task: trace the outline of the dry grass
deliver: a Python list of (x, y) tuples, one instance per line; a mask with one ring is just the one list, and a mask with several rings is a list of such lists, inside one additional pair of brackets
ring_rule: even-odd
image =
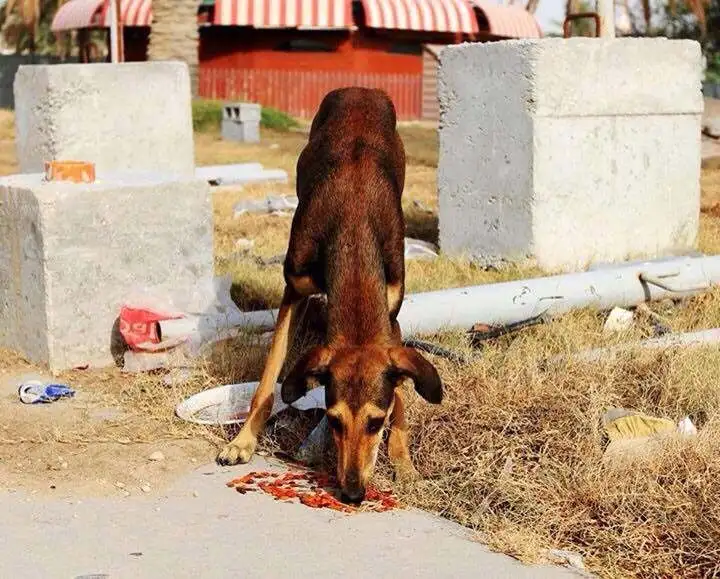
[[(716, 387), (720, 358), (715, 352), (671, 352), (624, 359), (613, 364), (542, 364), (549, 356), (645, 336), (650, 328), (641, 328), (628, 335), (612, 338), (601, 335), (602, 314), (581, 311), (511, 339), (506, 338), (488, 346), (472, 365), (461, 367), (436, 358), (448, 392), (442, 408), (431, 407), (412, 394), (413, 454), (425, 480), (411, 489), (400, 489), (409, 504), (434, 511), (479, 531), (481, 538), (496, 548), (529, 561), (538, 561), (547, 547), (565, 548), (582, 553), (591, 569), (605, 576), (710, 576), (720, 572), (720, 455), (720, 392)], [(219, 245), (220, 265), (236, 279), (236, 296), (243, 305), (261, 307), (278, 304), (282, 285), (280, 266), (261, 267), (248, 260), (232, 258), (231, 240), (244, 236), (256, 239), (256, 252), (265, 258), (283, 252), (289, 229), (288, 217), (229, 217), (229, 209), (241, 196), (266, 194), (267, 188), (251, 190), (221, 192), (216, 202)], [(604, 440), (600, 422), (601, 414), (610, 406), (621, 406), (676, 420), (688, 414), (702, 430), (696, 439), (670, 443), (658, 453), (628, 465), (603, 465)], [(402, 130), (408, 151), (408, 182), (404, 204), (410, 235), (431, 241), (437, 240), (437, 205), (435, 185), (435, 134), (414, 126)], [(533, 270), (483, 271), (465, 260), (442, 258), (432, 263), (408, 262), (407, 279), (410, 292), (537, 275)], [(663, 304), (663, 311), (677, 331), (720, 325), (720, 292), (680, 304)], [(710, 166), (703, 173), (703, 209), (699, 247), (709, 253), (720, 253), (720, 212), (706, 211), (720, 195), (720, 171)], [(437, 341), (470, 353), (461, 334), (434, 336)], [(271, 154), (275, 165), (291, 170), (293, 160)], [(292, 136), (292, 152), (297, 153), (303, 141)], [(265, 440), (266, 450), (279, 448), (273, 438)], [(379, 477), (389, 475), (388, 464), (382, 462)], [(257, 359), (252, 367), (258, 373), (262, 366)], [(288, 452), (295, 443), (279, 446)]]
[[(551, 356), (646, 336), (650, 329), (641, 325), (625, 336), (602, 335), (603, 314), (583, 311), (489, 344), (480, 353), (471, 351), (462, 333), (434, 336), (435, 341), (476, 356), (473, 362), (462, 367), (434, 357), (447, 391), (442, 407), (429, 406), (411, 393), (412, 452), (425, 481), (399, 491), (406, 503), (434, 511), (477, 530), (480, 538), (496, 548), (529, 561), (541, 560), (544, 548), (557, 547), (581, 552), (592, 570), (606, 577), (703, 577), (720, 575), (720, 391), (717, 387), (720, 359), (715, 351), (691, 351), (629, 356), (613, 364), (544, 363)], [(93, 393), (101, 402), (123, 408), (128, 421), (121, 434), (144, 442), (157, 439), (201, 439), (216, 445), (232, 433), (187, 425), (173, 418), (173, 406), (190, 394), (219, 384), (258, 379), (266, 351), (250, 336), (222, 344), (183, 385), (165, 386), (157, 375), (94, 381)], [(234, 277), (233, 295), (242, 308), (277, 306), (283, 285), (280, 265), (260, 266), (254, 258), (238, 254), (234, 243), (239, 237), (255, 239), (254, 256), (268, 258), (284, 252), (291, 219), (277, 216), (232, 216), (232, 206), (242, 198), (292, 192), (293, 182), (286, 186), (269, 185), (217, 191), (214, 196), (217, 271)], [(610, 406), (620, 406), (675, 420), (689, 414), (701, 431), (697, 438), (667, 443), (660, 452), (620, 465), (605, 465), (602, 460), (605, 443), (599, 417)], [(431, 241), (437, 240), (436, 132), (410, 125), (402, 130), (408, 154), (407, 188), (404, 202), (410, 235)], [(305, 139), (302, 134), (266, 132), (261, 145), (241, 146), (221, 142), (215, 135), (197, 135), (197, 157), (201, 164), (253, 161), (294, 172), (294, 164)], [(408, 262), (407, 279), (409, 292), (537, 275), (536, 270), (483, 271), (465, 260), (442, 257), (434, 262)], [(684, 302), (655, 305), (677, 331), (720, 326), (720, 291)], [(720, 213), (711, 209), (720, 198), (720, 169), (704, 169), (700, 248), (709, 253), (720, 253)], [(266, 451), (294, 449), (317, 417), (285, 415), (274, 422), (263, 444)], [(14, 149), (6, 147), (12, 132), (12, 119), (0, 116), (0, 173), (14, 170)], [(89, 426), (75, 434), (87, 438), (108, 436), (108, 431)], [(72, 373), (68, 379), (92, 381), (95, 375)], [(387, 477), (390, 469), (383, 458), (377, 476)]]

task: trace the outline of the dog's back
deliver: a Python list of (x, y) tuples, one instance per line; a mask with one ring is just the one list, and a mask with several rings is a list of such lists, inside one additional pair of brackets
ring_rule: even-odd
[[(310, 275), (316, 285), (329, 296), (329, 331), (352, 332), (351, 341), (363, 341), (378, 332), (383, 318), (393, 318), (397, 315), (404, 290), (404, 263), (403, 259), (404, 221), (402, 213), (401, 197), (404, 184), (405, 158), (402, 142), (397, 132), (394, 106), (385, 94), (377, 90), (351, 88), (335, 90), (325, 97), (313, 122), (308, 143), (297, 162), (297, 189), (299, 204), (293, 223), (293, 231), (302, 231), (302, 235), (292, 235), (286, 263), (286, 273)], [(387, 284), (393, 284), (398, 298), (388, 305), (385, 298)]]

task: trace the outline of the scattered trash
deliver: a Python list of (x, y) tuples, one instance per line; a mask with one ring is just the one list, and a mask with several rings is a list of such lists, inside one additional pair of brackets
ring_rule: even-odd
[(546, 552), (555, 563), (565, 564), (577, 570), (584, 572), (586, 569), (582, 555), (573, 551), (557, 549), (551, 549)]
[(159, 461), (163, 461), (165, 458), (164, 454), (160, 451), (156, 451), (154, 452), (148, 456), (148, 460), (157, 462)]
[(707, 119), (703, 124), (702, 133), (705, 135), (714, 139), (720, 139), (720, 118), (716, 117)]
[(674, 431), (677, 427), (675, 423), (668, 419), (658, 418), (623, 409), (610, 409), (603, 417), (603, 421), (606, 432), (611, 442), (623, 439), (638, 438), (667, 431)]
[(414, 348), (436, 356), (442, 357), (458, 364), (466, 364), (469, 362), (468, 358), (461, 354), (444, 348), (435, 344), (417, 339), (410, 338), (402, 341), (404, 346)]
[(665, 418), (658, 418), (622, 408), (611, 408), (602, 417), (604, 429), (610, 441), (604, 453), (604, 459), (629, 458), (635, 456), (648, 454), (657, 448), (660, 442), (668, 437), (680, 435), (693, 436), (697, 434), (697, 429), (688, 416), (685, 417), (677, 423)]
[[(176, 407), (176, 415), (183, 420), (200, 424), (224, 425), (229, 424), (239, 424), (245, 421), (249, 412), (252, 397), (260, 382), (246, 383), (227, 385), (203, 391), (188, 398)], [(324, 387), (318, 387), (311, 390), (303, 397), (293, 403), (292, 407), (302, 411), (318, 408), (325, 409), (325, 400)], [(271, 416), (276, 414), (288, 407), (281, 399), (281, 385), (277, 383), (274, 398), (274, 404), (271, 412)]]
[(689, 436), (694, 436), (698, 433), (697, 429), (688, 416), (687, 416), (678, 422), (678, 432), (684, 435)]
[(18, 393), (21, 403), (28, 404), (51, 403), (63, 398), (67, 398), (74, 397), (75, 391), (66, 385), (48, 383), (37, 380), (26, 381), (19, 385), (18, 389)]
[[(717, 347), (720, 343), (720, 327), (701, 331), (686, 333), (670, 334), (637, 342), (619, 345), (614, 347), (598, 348), (578, 353), (570, 356), (574, 360), (586, 362), (611, 361), (619, 355), (636, 350), (665, 350), (676, 348)], [(568, 356), (560, 356), (552, 357), (551, 362), (566, 360)]]
[(618, 333), (627, 331), (632, 327), (634, 316), (633, 312), (619, 307), (615, 307), (610, 312), (603, 326), (603, 333)]
[(327, 417), (323, 416), (321, 420), (311, 432), (295, 453), (293, 458), (299, 462), (309, 466), (313, 466), (321, 463), (330, 442), (331, 436)]
[(251, 239), (244, 238), (240, 238), (235, 241), (235, 249), (241, 251), (247, 252), (251, 250), (255, 245), (255, 241)]
[(239, 185), (262, 182), (276, 181), (284, 183), (288, 181), (288, 177), (287, 172), (277, 169), (264, 169), (261, 163), (248, 163), (244, 164), (216, 165), (211, 166), (197, 167), (195, 171), (195, 177), (208, 182), (211, 186)]
[(189, 368), (173, 368), (168, 374), (163, 377), (163, 383), (167, 386), (175, 386), (183, 384), (190, 380), (193, 374), (192, 370)]
[(75, 183), (94, 183), (96, 178), (95, 164), (90, 162), (74, 161), (63, 161), (56, 160), (45, 162), (45, 173), (44, 177), (46, 181), (63, 181)]
[(276, 472), (260, 471), (246, 474), (227, 483), (228, 487), (233, 488), (241, 494), (260, 490), (272, 496), (277, 500), (290, 501), (297, 498), (303, 504), (312, 508), (325, 508), (346, 513), (363, 512), (384, 512), (395, 509), (400, 505), (390, 491), (380, 491), (369, 487), (366, 492), (365, 500), (360, 506), (356, 506), (343, 503), (335, 497), (336, 484), (333, 478), (325, 474), (308, 471), (280, 473)]
[(482, 342), (490, 340), (519, 331), (523, 329), (547, 322), (548, 318), (545, 313), (528, 319), (508, 324), (504, 326), (493, 326), (481, 323), (473, 325), (469, 332), (472, 347), (481, 347)]
[(121, 307), (119, 318), (119, 331), (128, 347), (134, 351), (159, 351), (168, 349), (179, 345), (183, 340), (171, 340), (167, 342), (161, 342), (158, 322), (167, 319), (179, 319), (184, 316), (180, 313), (153, 309), (149, 307), (143, 308), (137, 308), (126, 305)]
[(248, 213), (253, 214), (260, 214), (264, 213), (271, 214), (277, 212), (294, 212), (298, 204), (298, 200), (297, 196), (291, 195), (269, 195), (263, 199), (245, 199), (236, 204), (234, 208), (234, 216), (237, 217)]
[(273, 328), (276, 314), (272, 312), (241, 312), (230, 297), (231, 278), (227, 276), (214, 279), (215, 301), (201, 313), (178, 312), (171, 302), (163, 307), (161, 298), (142, 294), (130, 299), (120, 310), (120, 331), (129, 348), (123, 355), (123, 372), (144, 372), (173, 367), (189, 369), (194, 358), (202, 354), (203, 350), (215, 342), (238, 335), (242, 327), (248, 326)]
[(439, 256), (437, 248), (434, 244), (426, 242), (422, 240), (410, 238), (406, 237), (404, 241), (404, 253), (405, 259), (411, 260), (414, 259), (425, 260), (434, 259)]

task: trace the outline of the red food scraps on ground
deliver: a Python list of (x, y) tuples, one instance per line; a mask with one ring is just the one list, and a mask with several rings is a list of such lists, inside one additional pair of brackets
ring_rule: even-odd
[(287, 501), (297, 499), (304, 505), (314, 508), (326, 508), (347, 513), (372, 511), (373, 512), (385, 512), (398, 507), (398, 501), (390, 491), (381, 491), (370, 487), (366, 493), (365, 501), (359, 506), (349, 505), (341, 502), (328, 489), (334, 487), (334, 482), (328, 475), (309, 471), (301, 472), (279, 472), (255, 471), (228, 482), (227, 486), (235, 489), (242, 494), (260, 490), (272, 496), (277, 500)]

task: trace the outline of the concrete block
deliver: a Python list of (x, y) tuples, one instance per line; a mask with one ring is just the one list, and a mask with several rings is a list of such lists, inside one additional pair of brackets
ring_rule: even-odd
[(224, 119), (221, 126), (221, 135), (223, 139), (233, 141), (248, 143), (255, 143), (260, 141), (260, 137), (259, 122), (255, 121), (239, 121)]
[(616, 261), (675, 253), (693, 248), (697, 238), (699, 213), (700, 128), (703, 105), (701, 90), (701, 52), (697, 42), (660, 39), (545, 39), (541, 41), (509, 41), (448, 47), (442, 52), (439, 76), (440, 120), (440, 155), (438, 172), (440, 244), (445, 253), (470, 255), (487, 261), (532, 259), (548, 270), (574, 270), (598, 261)]
[(244, 122), (248, 121), (253, 122), (260, 122), (261, 118), (261, 105), (254, 103), (233, 102), (223, 103), (223, 120), (240, 121)]
[(44, 161), (57, 159), (95, 162), (99, 177), (106, 173), (130, 171), (157, 172), (188, 178), (192, 177), (194, 169), (194, 150), (192, 126), (190, 82), (187, 66), (183, 63), (170, 62), (20, 66), (14, 84), (16, 107), (16, 142), (21, 173), (34, 173), (42, 171)]
[(213, 302), (213, 234), (209, 184), (198, 180), (170, 182), (162, 178), (133, 173), (110, 178), (93, 184), (43, 182), (41, 175), (17, 175), (0, 180), (0, 345), (21, 352), (34, 361), (47, 364), (55, 371), (86, 364), (101, 366), (113, 363), (113, 341), (117, 336), (115, 325), (121, 305), (140, 292), (155, 296), (182, 311), (206, 312)]

